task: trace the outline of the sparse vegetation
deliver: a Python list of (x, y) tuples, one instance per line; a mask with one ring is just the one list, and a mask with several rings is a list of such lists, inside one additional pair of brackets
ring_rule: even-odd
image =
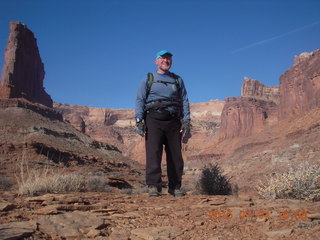
[(320, 170), (319, 166), (311, 165), (308, 163), (303, 163), (294, 167), (290, 167), (288, 171), (283, 173), (276, 173), (269, 177), (265, 183), (260, 182), (257, 188), (259, 194), (266, 198), (273, 199), (296, 199), (312, 201), (320, 201)]
[(215, 195), (228, 195), (232, 193), (232, 187), (230, 181), (229, 182), (230, 179), (223, 175), (223, 171), (222, 170), (219, 166), (218, 164), (209, 164), (203, 168), (199, 179), (197, 183), (196, 184), (197, 191), (202, 194)]
[(28, 195), (32, 196), (47, 193), (54, 193), (77, 192), (90, 191), (107, 192), (112, 191), (105, 177), (99, 176), (85, 176), (81, 174), (75, 173), (65, 173), (64, 171), (60, 171), (51, 169), (47, 166), (46, 167), (29, 169), (29, 167), (22, 161), (20, 168), (20, 175), (16, 176), (18, 185), (18, 193), (21, 195)]
[(86, 181), (86, 191), (99, 192), (110, 192), (111, 190), (111, 188), (108, 183), (107, 179), (101, 176), (91, 176), (93, 177), (89, 177)]

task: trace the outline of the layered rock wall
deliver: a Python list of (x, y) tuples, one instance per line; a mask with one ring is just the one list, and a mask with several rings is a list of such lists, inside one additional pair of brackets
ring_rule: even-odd
[(38, 50), (37, 41), (32, 32), (24, 25), (19, 22), (12, 22), (10, 25), (10, 30), (9, 37), (5, 51), (5, 55), (4, 64), (2, 72), (2, 78), (0, 84), (0, 99), (23, 98), (35, 103), (39, 103), (51, 108), (53, 103), (50, 96), (45, 91), (43, 84), (45, 73), (43, 64)]
[(229, 139), (237, 137), (245, 137), (250, 136), (257, 133), (261, 131), (268, 122), (273, 120), (277, 112), (277, 105), (272, 101), (266, 101), (253, 98), (242, 97), (240, 98), (226, 98), (226, 104), (222, 112), (221, 117), (221, 124), (219, 138), (221, 140)]
[(317, 50), (310, 53), (303, 53), (299, 56), (295, 57), (294, 65), (280, 77), (280, 99), (279, 118), (282, 119), (288, 118), (307, 111), (320, 106), (320, 50)]
[(263, 84), (259, 81), (254, 79), (252, 79), (245, 77), (243, 83), (241, 91), (242, 95), (242, 97), (249, 97), (257, 99), (259, 99), (267, 101), (272, 101), (278, 104), (280, 100), (280, 98), (279, 87), (269, 87)]
[(226, 103), (222, 111), (221, 118), (221, 126), (219, 136), (219, 140), (221, 141), (238, 137), (247, 137), (262, 131), (264, 127), (277, 121), (277, 107), (280, 99), (278, 87), (268, 87), (257, 80), (245, 77), (241, 89), (242, 97), (236, 98), (226, 98)]

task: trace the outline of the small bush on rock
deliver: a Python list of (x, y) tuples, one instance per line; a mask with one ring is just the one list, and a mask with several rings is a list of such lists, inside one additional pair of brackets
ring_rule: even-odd
[(276, 173), (268, 178), (268, 180), (264, 183), (260, 182), (257, 188), (259, 194), (266, 198), (273, 199), (296, 199), (312, 201), (320, 201), (320, 168), (317, 166), (313, 166), (307, 163), (303, 163), (297, 166), (289, 168), (288, 172), (280, 173)]
[(199, 188), (199, 192), (202, 194), (215, 195), (228, 195), (232, 193), (232, 188), (230, 182), (229, 183), (230, 177), (229, 179), (224, 176), (223, 173), (222, 169), (217, 165), (219, 164), (210, 164), (207, 166), (205, 166), (202, 170), (199, 181), (197, 183), (197, 188)]

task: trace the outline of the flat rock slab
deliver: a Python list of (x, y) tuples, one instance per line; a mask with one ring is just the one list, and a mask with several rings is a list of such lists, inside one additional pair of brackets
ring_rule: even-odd
[(83, 232), (89, 232), (90, 230), (99, 229), (105, 226), (104, 220), (98, 217), (94, 213), (76, 211), (74, 212), (66, 213), (59, 215), (41, 216), (37, 221), (39, 224), (39, 230), (53, 237), (57, 236), (67, 238), (76, 238), (83, 237)]
[(148, 227), (150, 228), (145, 228), (135, 229), (131, 231), (131, 235), (132, 233), (133, 237), (137, 237), (144, 240), (167, 240), (172, 239), (178, 236), (180, 231), (178, 228), (172, 227)]
[(15, 205), (7, 202), (0, 202), (0, 211), (7, 211), (11, 210), (15, 208)]
[(285, 237), (289, 237), (290, 235), (293, 231), (293, 229), (284, 229), (282, 230), (268, 231), (264, 233), (268, 236), (268, 237), (272, 239)]
[(1, 224), (0, 227), (0, 239), (4, 240), (8, 240), (23, 239), (32, 235), (36, 229), (37, 227), (36, 223), (33, 221), (30, 221), (26, 222), (14, 222), (6, 224)]

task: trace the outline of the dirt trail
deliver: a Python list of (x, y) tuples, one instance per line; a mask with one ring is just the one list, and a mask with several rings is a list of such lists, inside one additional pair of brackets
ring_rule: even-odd
[(193, 195), (189, 194), (183, 197), (177, 198), (165, 193), (160, 197), (149, 197), (145, 194), (131, 195), (108, 193), (83, 193), (61, 194), (48, 194), (37, 197), (18, 197), (10, 192), (3, 192), (0, 198), (0, 239), (21, 239), (25, 237), (29, 239), (127, 239), (137, 240), (146, 239), (209, 239), (213, 240), (226, 239), (318, 239), (320, 231), (320, 202), (309, 202), (294, 200), (263, 200), (255, 197), (245, 196), (213, 196)]

